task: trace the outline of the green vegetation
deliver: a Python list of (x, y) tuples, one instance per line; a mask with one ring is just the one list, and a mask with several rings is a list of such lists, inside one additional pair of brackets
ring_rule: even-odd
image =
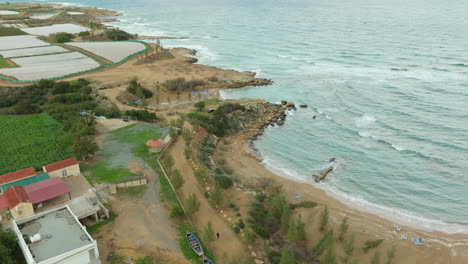
[(144, 99), (149, 98), (153, 96), (153, 93), (149, 90), (145, 88), (139, 83), (138, 83), (136, 79), (132, 79), (134, 80), (131, 80), (127, 89), (127, 92), (134, 95), (138, 96), (140, 99)]
[(320, 257), (325, 250), (329, 248), (333, 247), (333, 246), (335, 239), (333, 235), (333, 230), (330, 230), (317, 244), (312, 250), (311, 252), (312, 256), (316, 257)]
[(348, 260), (353, 253), (354, 252), (355, 234), (352, 234), (351, 236), (345, 244), (344, 247), (344, 251), (346, 255), (346, 260)]
[(51, 35), (51, 39), (52, 38), (54, 42), (60, 43), (69, 42), (74, 38), (74, 35), (69, 33), (59, 33)]
[(11, 231), (10, 230), (6, 231), (0, 226), (0, 263), (5, 264), (12, 264), (19, 263), (18, 260), (22, 255), (19, 245), (16, 238), (16, 235)]
[(198, 199), (195, 194), (191, 194), (186, 200), (185, 203), (185, 207), (186, 211), (189, 216), (193, 216), (195, 213), (199, 211), (200, 207), (200, 203)]
[(11, 172), (28, 167), (33, 167), (39, 170), (45, 165), (72, 157), (70, 146), (71, 140), (69, 135), (64, 132), (62, 125), (46, 114), (34, 114), (36, 115), (22, 116), (0, 115), (0, 153), (0, 174)]
[(205, 226), (203, 234), (203, 240), (207, 243), (212, 243), (216, 238), (211, 221), (210, 220), (206, 226)]
[(371, 264), (380, 264), (380, 252), (377, 251), (377, 253), (376, 251), (371, 259)]
[(125, 188), (123, 192), (119, 191), (119, 195), (123, 195), (135, 198), (139, 198), (143, 196), (147, 190), (148, 187), (146, 186), (137, 186), (135, 187)]
[(132, 35), (122, 30), (116, 29), (113, 29), (106, 31), (106, 37), (114, 41), (121, 41), (128, 40), (132, 38)]
[(324, 264), (336, 264), (336, 255), (333, 248), (331, 247), (327, 249), (327, 252), (321, 263)]
[(369, 250), (377, 247), (383, 242), (383, 239), (378, 239), (380, 240), (367, 240), (365, 243), (365, 247), (361, 249), (366, 253), (368, 253)]
[(188, 91), (194, 90), (198, 87), (204, 85), (204, 81), (200, 80), (190, 80), (188, 81), (184, 79), (186, 78), (176, 78), (178, 79), (168, 80), (161, 84), (169, 91), (173, 92), (178, 91), (185, 91), (190, 90)]
[(90, 176), (92, 179), (98, 182), (107, 182), (111, 183), (121, 179), (125, 177), (131, 176), (135, 176), (136, 175), (132, 173), (126, 168), (110, 168), (106, 162), (104, 161), (103, 161), (98, 163), (92, 167), (92, 172)]
[(287, 245), (283, 247), (283, 252), (282, 250), (281, 258), (279, 264), (296, 264), (297, 262), (293, 252), (288, 248), (288, 245)]
[(245, 107), (239, 104), (226, 103), (218, 108), (212, 115), (197, 113), (191, 113), (187, 115), (188, 119), (192, 124), (201, 126), (208, 130), (208, 132), (220, 137), (226, 136), (233, 133), (238, 132), (241, 128), (241, 121), (232, 115), (230, 114), (236, 111), (244, 111)]
[(113, 255), (109, 257), (108, 257), (107, 261), (111, 264), (124, 264), (126, 263), (125, 258), (125, 257), (120, 255), (114, 254), (116, 255)]
[(297, 204), (294, 204), (293, 203), (292, 208), (296, 209), (294, 208), (312, 208), (318, 205), (318, 203), (310, 201), (303, 201)]
[(348, 217), (345, 217), (342, 221), (340, 225), (339, 241), (343, 241), (345, 233), (347, 232), (349, 226), (348, 223)]
[(110, 215), (111, 216), (107, 219), (96, 223), (88, 227), (87, 226), (87, 231), (91, 234), (93, 234), (97, 232), (98, 232), (99, 228), (109, 223), (114, 221), (116, 219), (117, 215), (116, 215), (111, 212)]
[(28, 33), (26, 33), (20, 29), (16, 28), (8, 27), (0, 27), (0, 37), (7, 36), (14, 36), (21, 35), (25, 35)]
[(320, 229), (321, 231), (325, 230), (326, 226), (327, 226), (329, 219), (329, 213), (328, 206), (325, 206), (322, 210), (320, 216)]
[(204, 110), (205, 106), (205, 102), (201, 101), (196, 103), (195, 102), (194, 106), (197, 110), (198, 112), (202, 112)]
[(173, 169), (171, 175), (171, 181), (175, 190), (177, 191), (178, 190), (182, 187), (185, 182), (179, 170), (175, 169)]
[(132, 145), (131, 148), (133, 154), (141, 158), (145, 158), (149, 154), (147, 146), (144, 144), (150, 139), (162, 138), (162, 131), (163, 127), (155, 125), (138, 123), (140, 124), (134, 124), (117, 129), (112, 131), (112, 135), (111, 139), (116, 140), (122, 143), (126, 143)]
[[(179, 238), (179, 244), (182, 251), (184, 255), (188, 260), (193, 262), (194, 263), (199, 263), (200, 261), (198, 255), (191, 249), (189, 244), (186, 238), (186, 232), (190, 231), (191, 232), (200, 239), (202, 237), (196, 232), (195, 232), (193, 227), (189, 225), (185, 224), (180, 224), (178, 228), (180, 237)], [(203, 241), (199, 241), (201, 242), (204, 249), (205, 256), (209, 258), (214, 261), (216, 261), (214, 257), (208, 249), (203, 243)]]
[(389, 250), (388, 248), (387, 255), (387, 262), (385, 263), (389, 264), (393, 263), (394, 257), (395, 259), (396, 251), (396, 247), (393, 245)]
[(127, 110), (125, 113), (126, 116), (132, 117), (137, 120), (141, 121), (150, 122), (155, 122), (159, 120), (159, 119), (155, 113), (147, 111), (148, 110)]

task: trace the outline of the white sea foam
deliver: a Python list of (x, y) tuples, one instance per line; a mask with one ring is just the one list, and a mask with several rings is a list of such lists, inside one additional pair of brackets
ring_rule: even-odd
[(365, 114), (355, 120), (356, 127), (367, 127), (373, 123), (375, 123), (376, 119), (372, 116)]

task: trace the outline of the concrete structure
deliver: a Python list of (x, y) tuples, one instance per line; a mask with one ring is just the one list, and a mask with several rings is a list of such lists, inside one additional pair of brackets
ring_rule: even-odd
[(18, 220), (12, 222), (13, 229), (18, 239), (19, 244), (26, 260), (27, 264), (100, 264), (99, 255), (97, 244), (88, 233), (84, 227), (73, 213), (68, 206), (66, 206)]
[(9, 208), (11, 214), (14, 219), (18, 219), (30, 216), (34, 214), (34, 207), (42, 207), (42, 202), (55, 198), (70, 192), (69, 188), (61, 178), (53, 178), (25, 186), (12, 186), (7, 189), (2, 197), (0, 197), (0, 209)]
[(56, 177), (61, 178), (71, 176), (75, 176), (80, 175), (80, 169), (78, 161), (74, 158), (73, 158), (61, 161), (51, 164), (43, 166), (43, 168), (44, 172), (48, 173), (51, 178), (55, 178)]
[(0, 176), (0, 194), (10, 186), (6, 187), (4, 186), (7, 185), (36, 175), (34, 168), (28, 168), (24, 169), (6, 174)]

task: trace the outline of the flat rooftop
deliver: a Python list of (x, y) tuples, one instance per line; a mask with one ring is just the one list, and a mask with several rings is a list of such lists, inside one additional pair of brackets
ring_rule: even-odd
[(40, 262), (48, 259), (93, 243), (88, 234), (83, 230), (81, 225), (71, 213), (68, 208), (62, 208), (62, 209), (43, 215), (25, 222), (21, 222), (18, 226), (20, 231), (23, 236), (31, 237), (37, 234), (41, 234), (41, 239), (37, 242), (28, 244), (31, 253), (36, 262)]

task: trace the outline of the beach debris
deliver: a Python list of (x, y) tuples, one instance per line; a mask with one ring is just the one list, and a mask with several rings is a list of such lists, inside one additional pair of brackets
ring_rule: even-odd
[(335, 162), (336, 158), (332, 158), (328, 161), (331, 163), (329, 167), (323, 171), (318, 174), (314, 174), (313, 176), (315, 180), (315, 182), (319, 183), (320, 182), (325, 180), (326, 178), (334, 169), (333, 163)]
[(420, 238), (412, 238), (412, 241), (417, 245), (424, 245), (423, 240), (422, 242), (422, 238), (418, 237)]
[(405, 233), (401, 236), (401, 239), (407, 239), (408, 237), (408, 235), (409, 234)]
[(298, 199), (304, 196), (300, 195), (296, 195), (295, 198)]
[(397, 225), (396, 227), (396, 231), (400, 231), (401, 230), (401, 226)]

